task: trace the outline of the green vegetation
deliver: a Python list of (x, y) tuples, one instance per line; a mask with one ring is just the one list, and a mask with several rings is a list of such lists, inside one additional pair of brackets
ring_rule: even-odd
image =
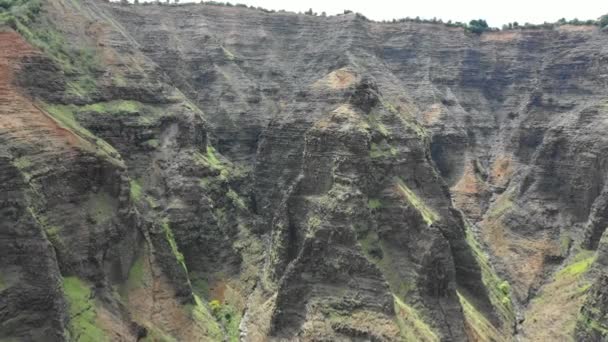
[[(594, 251), (580, 250), (570, 259), (563, 269), (555, 273), (553, 277), (542, 287), (528, 306), (523, 329), (534, 333), (531, 340), (547, 340), (549, 335), (555, 337), (557, 333), (564, 340), (570, 340), (577, 324), (577, 319), (584, 320), (585, 310), (580, 310), (584, 303), (589, 288), (592, 280), (585, 276), (595, 258)], [(559, 331), (554, 331), (552, 335), (545, 334), (546, 327), (560, 326)]]
[(379, 132), (383, 137), (388, 138), (390, 135), (390, 133), (386, 126), (382, 123), (381, 118), (376, 114), (371, 113), (367, 118), (368, 123), (370, 127)]
[(195, 305), (188, 305), (188, 307), (196, 324), (204, 331), (211, 340), (215, 341), (219, 341), (223, 340), (223, 334), (219, 325), (215, 318), (211, 315), (201, 300), (198, 295), (194, 295), (195, 301)]
[(44, 229), (47, 236), (47, 238), (56, 250), (62, 250), (64, 246), (59, 236), (61, 229), (60, 227), (56, 226), (48, 226), (44, 225)]
[(140, 102), (135, 101), (119, 100), (104, 102), (100, 102), (88, 105), (85, 105), (78, 108), (78, 112), (84, 112), (89, 111), (97, 113), (106, 113), (114, 115), (127, 114), (132, 114), (140, 112), (144, 105)]
[(371, 211), (372, 210), (378, 209), (382, 207), (382, 202), (378, 199), (372, 198), (368, 200), (368, 207)]
[(390, 145), (387, 141), (383, 139), (379, 144), (373, 143), (371, 143), (370, 152), (370, 157), (373, 158), (387, 158), (396, 156), (398, 152), (396, 148)]
[(229, 174), (228, 165), (224, 165), (218, 158), (216, 155), (216, 151), (214, 147), (207, 145), (206, 151), (205, 155), (197, 152), (195, 155), (195, 160), (200, 164), (207, 167), (220, 171), (220, 178), (223, 180), (227, 179)]
[(504, 322), (511, 323), (515, 321), (515, 315), (512, 300), (510, 295), (511, 289), (510, 284), (498, 277), (491, 265), (488, 258), (475, 238), (470, 228), (467, 223), (465, 232), (466, 240), (481, 270), (482, 280), (483, 283), (488, 292), (490, 301), (500, 314)]
[(146, 326), (147, 330), (147, 336), (139, 341), (146, 342), (179, 342), (172, 336), (167, 334), (160, 329), (156, 327), (152, 326)]
[(138, 202), (141, 200), (142, 193), (142, 189), (141, 186), (138, 181), (134, 180), (130, 180), (130, 196), (133, 201)]
[(471, 20), (467, 28), (467, 31), (478, 34), (480, 34), (486, 31), (490, 30), (490, 29), (486, 21), (482, 19), (478, 19), (476, 20)]
[(189, 274), (189, 276), (191, 281), (191, 285), (195, 293), (203, 297), (207, 297), (209, 294), (209, 286), (208, 282), (205, 277), (199, 274), (200, 273), (194, 273), (194, 272)]
[(114, 101), (100, 102), (80, 106), (74, 105), (62, 105), (48, 106), (51, 108), (61, 112), (66, 113), (74, 118), (85, 113), (104, 114), (115, 116), (121, 115), (148, 114), (146, 117), (142, 117), (142, 121), (149, 119), (149, 115), (157, 116), (161, 116), (158, 110), (154, 108), (137, 101), (115, 100)]
[(427, 342), (440, 341), (439, 337), (432, 330), (425, 322), (420, 314), (415, 309), (401, 301), (397, 296), (393, 296), (397, 322), (402, 336), (405, 342)]
[(209, 306), (213, 315), (215, 318), (225, 330), (227, 340), (231, 342), (239, 342), (239, 326), (241, 318), (241, 314), (232, 306), (226, 303), (222, 304), (219, 300), (213, 300), (209, 302)]
[(513, 201), (511, 199), (511, 193), (505, 192), (491, 205), (487, 215), (488, 218), (495, 219), (500, 217), (509, 211), (514, 205)]
[(160, 141), (157, 139), (151, 139), (144, 142), (144, 146), (145, 145), (153, 149), (158, 149), (156, 148), (160, 147)]
[(209, 302), (209, 306), (211, 310), (214, 315), (218, 313), (221, 309), (221, 302), (218, 300), (213, 300)]
[(176, 259), (182, 266), (187, 273), (187, 268), (185, 262), (183, 254), (180, 252), (177, 244), (174, 237), (173, 233), (167, 220), (163, 220), (162, 225), (163, 228), (165, 232), (166, 238)]
[(417, 196), (413, 191), (409, 189), (401, 179), (396, 178), (396, 184), (398, 189), (408, 203), (418, 211), (422, 216), (425, 221), (429, 226), (439, 219), (439, 215), (432, 209), (425, 204), (422, 199)]
[[(224, 331), (227, 340), (233, 342), (239, 342), (239, 330), (238, 328), (242, 317), (240, 311), (236, 309), (235, 305), (231, 305), (227, 295), (224, 303), (217, 299), (212, 300), (207, 304), (211, 313), (210, 319), (220, 324)], [(191, 273), (190, 276), (193, 290), (196, 294), (196, 298), (201, 298), (198, 296), (209, 296), (209, 285), (205, 278), (199, 274)]]
[(43, 51), (61, 67), (68, 79), (68, 93), (81, 97), (86, 97), (97, 89), (94, 73), (102, 69), (95, 50), (91, 49), (70, 47), (63, 35), (53, 28), (49, 22), (37, 23), (42, 3), (38, 0), (9, 0), (10, 8), (0, 11), (0, 24), (7, 24), (17, 31), (29, 42)]
[(32, 166), (32, 160), (28, 157), (30, 156), (25, 156), (18, 158), (13, 161), (13, 165), (21, 170), (27, 169)]
[(109, 144), (103, 140), (97, 137), (79, 124), (75, 118), (73, 108), (76, 106), (56, 105), (46, 105), (44, 108), (60, 125), (71, 131), (91, 146), (91, 151), (102, 156), (104, 156), (117, 165), (124, 166), (124, 162), (120, 158), (120, 154)]
[(127, 289), (127, 292), (132, 289), (138, 288), (142, 285), (144, 277), (144, 260), (143, 256), (139, 256), (131, 267), (129, 271), (128, 277), (126, 285)]
[(598, 25), (599, 25), (601, 29), (605, 29), (608, 28), (608, 14), (600, 17), (598, 21)]
[(222, 166), (222, 165), (218, 158), (216, 157), (215, 152), (215, 148), (209, 145), (208, 145), (206, 149), (207, 154), (206, 157), (206, 161), (211, 165), (221, 170)]
[(425, 141), (429, 138), (428, 133), (426, 130), (414, 116), (409, 112), (396, 108), (393, 104), (388, 101), (383, 100), (382, 103), (383, 107), (390, 112), (398, 117), (404, 126), (415, 133), (422, 141)]
[(0, 25), (7, 25), (15, 29), (19, 26), (27, 25), (28, 24), (35, 20), (41, 9), (41, 2), (38, 0), (0, 0)]
[(22, 156), (24, 157), (17, 158), (12, 161), (12, 163), (15, 167), (19, 169), (19, 171), (26, 181), (28, 181), (31, 179), (31, 175), (29, 171), (33, 163), (29, 156)]
[(229, 51), (229, 50), (222, 46), (221, 48), (227, 60), (232, 61), (236, 60), (236, 58), (233, 53)]
[(91, 289), (82, 281), (76, 277), (64, 277), (63, 284), (64, 295), (68, 303), (70, 320), (68, 330), (72, 340), (84, 342), (92, 342), (109, 341), (103, 330), (99, 328), (96, 322), (97, 317), (95, 303)]
[(569, 235), (568, 236), (566, 232), (560, 236), (560, 254), (565, 257), (568, 253), (572, 244), (572, 240)]
[(357, 236), (358, 240), (362, 247), (365, 253), (370, 257), (372, 261), (376, 261), (383, 254), (382, 247), (380, 244), (379, 238), (376, 232), (369, 231), (365, 232), (357, 232)]
[(357, 232), (357, 238), (368, 260), (377, 265), (385, 276), (393, 293), (400, 298), (406, 298), (414, 286), (406, 277), (396, 272), (395, 267), (398, 262), (395, 261), (392, 251), (384, 245), (375, 231), (369, 231), (365, 232)]
[(318, 216), (314, 215), (315, 216), (310, 216), (308, 220), (308, 227), (311, 228), (318, 228), (322, 223), (322, 221)]
[(577, 277), (587, 272), (595, 260), (596, 256), (594, 251), (588, 250), (583, 250), (576, 255), (574, 259), (572, 264), (570, 264), (555, 274), (555, 278), (557, 279), (561, 277)]
[(462, 307), (467, 324), (473, 331), (475, 335), (480, 337), (480, 341), (495, 341), (499, 342), (508, 340), (503, 337), (503, 334), (494, 327), (487, 319), (473, 304), (469, 302), (467, 298), (459, 292), (457, 292), (458, 297)]
[(94, 220), (94, 223), (101, 223), (106, 222), (110, 220), (115, 216), (117, 208), (117, 204), (115, 199), (108, 192), (103, 191), (98, 193), (97, 193), (90, 196), (86, 206), (88, 209), (88, 214), (90, 218)]
[(599, 321), (595, 318), (589, 317), (588, 312), (592, 313), (594, 317), (602, 317), (600, 309), (592, 307), (585, 307), (581, 312), (578, 317), (577, 322), (578, 328), (593, 336), (598, 335), (604, 338), (602, 341), (608, 336), (608, 326), (603, 322)]
[(244, 209), (247, 207), (243, 199), (231, 188), (230, 188), (226, 195), (238, 208)]

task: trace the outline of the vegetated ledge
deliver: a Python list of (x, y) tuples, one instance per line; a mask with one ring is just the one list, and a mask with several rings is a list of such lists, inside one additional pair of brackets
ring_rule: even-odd
[(408, 17), (396, 19), (379, 21), (367, 18), (364, 14), (345, 9), (343, 13), (332, 15), (326, 15), (324, 11), (320, 15), (311, 9), (304, 12), (295, 12), (283, 10), (266, 9), (262, 7), (237, 3), (233, 4), (229, 2), (207, 1), (179, 3), (179, 0), (173, 0), (173, 3), (156, 0), (131, 3), (126, 0), (103, 0), (106, 1), (115, 2), (125, 6), (135, 5), (148, 6), (152, 5), (165, 6), (215, 6), (232, 7), (258, 11), (271, 14), (274, 13), (284, 13), (326, 18), (345, 16), (349, 15), (361, 20), (374, 23), (392, 24), (411, 23), (416, 23), (442, 25), (447, 27), (460, 28), (468, 32), (479, 34), (486, 32), (491, 32), (521, 30), (555, 29), (565, 25), (578, 26), (597, 26), (601, 29), (608, 29), (608, 14), (603, 15), (597, 19), (590, 19), (580, 20), (576, 18), (568, 20), (564, 18), (559, 19), (554, 22), (544, 22), (540, 24), (535, 24), (526, 22), (522, 24), (516, 21), (505, 24), (501, 28), (495, 27), (490, 27), (484, 19), (473, 19), (469, 23), (449, 20), (445, 21), (436, 18), (428, 19), (417, 17)]

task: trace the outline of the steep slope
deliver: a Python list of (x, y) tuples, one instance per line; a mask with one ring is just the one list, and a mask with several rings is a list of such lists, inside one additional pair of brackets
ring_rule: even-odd
[[(356, 15), (317, 17), (214, 5), (122, 5), (93, 0), (48, 0), (29, 17), (16, 7), (8, 11), (17, 19), (2, 33), (0, 125), (4, 178), (2, 234), (6, 234), (0, 273), (0, 338), (110, 340), (233, 340), (260, 341), (269, 339), (415, 341), (461, 341), (569, 339), (599, 339), (608, 325), (602, 312), (605, 246), (600, 240), (606, 225), (605, 100), (606, 34), (591, 26), (473, 34), (436, 24), (369, 22)], [(46, 267), (17, 256), (38, 254)], [(54, 318), (41, 324), (41, 314)]]
[[(280, 153), (268, 163), (264, 146), (285, 146), (281, 135), (298, 136), (294, 129), (300, 120), (306, 121), (319, 110), (319, 101), (309, 87), (320, 82), (339, 87), (355, 78), (348, 70), (373, 78), (385, 101), (404, 108), (428, 129), (433, 161), (450, 188), (455, 204), (471, 221), (502, 273), (510, 280), (515, 298), (524, 306), (548, 277), (579, 244), (593, 248), (602, 232), (602, 189), (606, 173), (604, 169), (604, 117), (605, 34), (594, 27), (562, 26), (553, 30), (519, 30), (476, 35), (438, 25), (406, 23), (396, 24), (370, 23), (354, 15), (320, 18), (285, 13), (269, 14), (255, 10), (217, 6), (141, 7), (112, 6), (114, 13), (143, 46), (142, 50), (166, 70), (179, 87), (205, 110), (214, 130), (221, 152), (246, 163), (253, 158), (260, 175), (258, 206), (267, 207), (268, 189), (285, 189), (283, 179), (296, 177), (298, 163), (290, 158), (281, 176), (271, 176), (272, 182), (280, 178), (279, 187), (264, 181), (265, 164), (275, 172), (287, 153)], [(278, 123), (287, 120), (295, 124), (280, 124), (281, 136), (270, 135)], [(302, 146), (301, 142), (290, 141), (291, 146)]]

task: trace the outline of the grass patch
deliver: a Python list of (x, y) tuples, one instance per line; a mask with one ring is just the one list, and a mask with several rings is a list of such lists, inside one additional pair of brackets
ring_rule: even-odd
[(371, 128), (379, 132), (382, 136), (386, 137), (390, 137), (390, 133), (386, 126), (380, 121), (380, 119), (376, 113), (376, 115), (372, 114), (367, 117), (368, 118), (368, 122)]
[(311, 216), (310, 216), (307, 223), (308, 223), (308, 227), (314, 229), (320, 227), (321, 223), (322, 225), (322, 219), (315, 215)]
[(221, 48), (223, 52), (225, 57), (230, 61), (232, 61), (236, 60), (236, 58), (233, 53), (229, 51), (229, 50), (222, 46)]
[(91, 152), (105, 157), (117, 165), (124, 166), (124, 162), (120, 158), (120, 154), (109, 144), (96, 136), (79, 124), (75, 118), (74, 113), (76, 106), (72, 105), (45, 105), (44, 108), (60, 125), (69, 130), (82, 139), (90, 148)]
[(505, 193), (499, 197), (497, 201), (493, 203), (487, 215), (491, 219), (497, 219), (503, 215), (512, 208), (514, 204), (510, 197), (510, 193)]
[(57, 226), (44, 226), (44, 229), (47, 236), (47, 238), (52, 245), (58, 250), (63, 250), (64, 246), (62, 240), (61, 242), (60, 236), (61, 228)]
[(465, 318), (465, 324), (473, 331), (475, 335), (479, 337), (481, 341), (495, 341), (499, 342), (507, 340), (487, 319), (472, 303), (470, 303), (466, 297), (457, 291), (457, 294), (463, 310)]
[(17, 158), (12, 161), (12, 163), (15, 167), (19, 169), (20, 172), (23, 176), (26, 181), (29, 181), (31, 178), (31, 173), (28, 171), (32, 168), (33, 163), (29, 156), (22, 156), (24, 157)]
[(240, 333), (239, 332), (239, 326), (241, 319), (241, 315), (236, 308), (226, 303), (222, 304), (219, 300), (213, 300), (209, 302), (209, 306), (212, 314), (223, 328), (226, 334), (226, 340), (232, 342), (239, 342)]
[(406, 298), (408, 295), (414, 288), (413, 284), (404, 276), (395, 271), (395, 267), (396, 263), (390, 249), (385, 247), (375, 231), (369, 231), (365, 232), (357, 232), (357, 239), (363, 250), (368, 260), (376, 265), (382, 272), (385, 276), (393, 293), (400, 298)]
[(424, 321), (419, 313), (415, 309), (401, 301), (397, 296), (394, 296), (394, 304), (396, 315), (396, 320), (402, 336), (405, 342), (429, 342), (440, 341), (439, 337), (432, 330)]
[(134, 114), (140, 112), (143, 107), (142, 103), (136, 101), (118, 100), (114, 100), (116, 101), (103, 102), (87, 105), (79, 107), (79, 111), (83, 112), (88, 111), (102, 114), (123, 115)]
[(19, 26), (27, 25), (34, 21), (38, 15), (41, 9), (41, 1), (37, 0), (0, 0), (0, 25), (7, 25), (16, 30)]
[[(43, 0), (0, 0), (0, 26), (8, 25), (21, 34), (28, 42), (42, 51), (60, 67), (67, 79), (66, 93), (87, 99), (98, 90), (96, 75), (103, 71), (100, 55), (94, 47), (82, 47), (83, 43), (77, 42), (70, 45), (64, 35), (53, 27), (53, 23), (40, 14), (42, 8)], [(114, 82), (118, 84), (126, 82), (119, 74)], [(80, 9), (79, 1), (71, 0), (72, 4)]]
[(587, 272), (595, 260), (596, 256), (594, 251), (588, 250), (583, 250), (576, 255), (573, 263), (567, 266), (555, 274), (556, 279), (562, 277), (577, 277)]
[(71, 339), (75, 341), (86, 342), (92, 342), (109, 341), (103, 330), (97, 326), (96, 320), (97, 316), (92, 292), (89, 286), (76, 277), (65, 277), (63, 280), (63, 287), (64, 295), (68, 303), (70, 320), (68, 329)]
[(130, 196), (133, 201), (139, 202), (141, 199), (142, 193), (142, 189), (140, 183), (135, 180), (131, 180), (130, 183)]
[(207, 144), (206, 152), (207, 152), (206, 156), (206, 160), (207, 160), (209, 164), (217, 168), (223, 168), (222, 164), (215, 154), (215, 150), (212, 146), (208, 145)]
[(94, 222), (92, 223), (102, 223), (106, 222), (110, 220), (114, 217), (116, 213), (117, 207), (116, 199), (111, 196), (106, 191), (91, 195), (87, 204), (88, 211), (88, 215)]
[(482, 281), (486, 289), (487, 289), (490, 301), (502, 317), (502, 320), (506, 325), (511, 326), (515, 320), (515, 315), (511, 295), (511, 286), (507, 281), (503, 280), (497, 275), (492, 267), (486, 254), (484, 253), (467, 224), (465, 231), (465, 236), (467, 243), (471, 249), (476, 260), (481, 269)]
[(183, 255), (179, 250), (178, 246), (175, 240), (173, 233), (167, 220), (164, 220), (162, 224), (163, 228), (164, 229), (166, 238), (176, 259), (182, 266), (187, 273), (187, 268), (185, 262), (184, 256)]
[(191, 284), (193, 291), (197, 294), (201, 296), (206, 297), (209, 295), (210, 291), (208, 281), (201, 275), (197, 273), (190, 273)]
[[(578, 329), (586, 332), (592, 335), (599, 335), (604, 338), (608, 337), (608, 325), (595, 319), (590, 317), (583, 313), (581, 313), (578, 318)], [(602, 341), (606, 341), (603, 338)]]
[(432, 209), (426, 205), (422, 199), (415, 194), (412, 190), (408, 188), (402, 180), (396, 177), (396, 185), (398, 190), (403, 196), (405, 200), (421, 214), (424, 220), (429, 226), (440, 218), (438, 214)]
[(569, 235), (565, 233), (560, 236), (560, 254), (565, 257), (568, 253), (572, 244), (572, 240)]
[(24, 156), (16, 159), (13, 161), (13, 165), (21, 170), (24, 170), (30, 168), (32, 165), (33, 164), (31, 160), (28, 156)]
[(211, 146), (208, 145), (206, 149), (206, 154), (202, 154), (197, 152), (195, 155), (195, 159), (198, 163), (216, 170), (222, 171), (226, 168), (218, 158), (217, 158), (215, 149)]
[(238, 208), (244, 209), (247, 207), (243, 199), (231, 188), (230, 188), (226, 195)]
[(47, 20), (42, 23), (40, 14), (42, 7), (40, 0), (1, 0), (0, 5), (0, 25), (5, 24), (11, 27), (21, 34), (28, 42), (41, 50), (63, 70), (67, 80), (67, 92), (83, 98), (87, 97), (97, 89), (95, 74), (101, 70), (99, 56), (93, 48), (74, 48), (70, 46), (65, 38), (61, 33), (54, 29), (52, 23)]
[(595, 259), (595, 251), (583, 250), (571, 258), (566, 266), (555, 274), (540, 290), (527, 307), (523, 330), (530, 336), (530, 340), (574, 340), (573, 336), (578, 320), (584, 320), (584, 309), (581, 313), (581, 308), (584, 304), (591, 281), (585, 275)]
[(370, 150), (370, 157), (375, 159), (378, 158), (388, 158), (396, 156), (398, 153), (397, 149), (391, 145), (385, 140), (383, 139), (380, 143), (376, 144), (377, 143), (371, 143)]
[(371, 211), (372, 210), (378, 209), (382, 207), (382, 204), (380, 200), (378, 199), (373, 198), (368, 200), (368, 207)]
[(160, 141), (157, 139), (152, 139), (148, 140), (143, 144), (153, 149), (157, 149), (160, 145)]
[(140, 340), (140, 341), (147, 342), (179, 342), (172, 336), (167, 334), (160, 329), (152, 326), (146, 326), (147, 332), (148, 333), (146, 337)]
[(141, 286), (143, 282), (144, 276), (144, 260), (143, 256), (139, 256), (134, 263), (131, 268), (128, 275), (127, 284), (127, 290), (135, 289)]
[(429, 137), (428, 133), (426, 130), (411, 113), (403, 111), (398, 109), (391, 103), (383, 100), (382, 103), (383, 107), (390, 112), (398, 117), (404, 125), (406, 127), (413, 131), (421, 140), (426, 141)]
[(191, 304), (187, 306), (191, 313), (194, 320), (198, 327), (202, 329), (211, 340), (216, 341), (223, 341), (223, 334), (219, 325), (215, 318), (210, 314), (207, 308), (206, 308), (198, 295), (194, 295), (195, 301), (194, 305)]

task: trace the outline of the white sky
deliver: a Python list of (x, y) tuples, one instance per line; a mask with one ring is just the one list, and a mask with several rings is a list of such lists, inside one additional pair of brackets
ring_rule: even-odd
[[(304, 1), (284, 0), (230, 0), (233, 4), (240, 3), (278, 10), (283, 9), (296, 12), (305, 11), (311, 8), (320, 14), (323, 10), (329, 14), (342, 13), (345, 8), (360, 13), (371, 19), (378, 20), (390, 20), (394, 18), (413, 17), (419, 16), (428, 19), (435, 17), (439, 19), (467, 22), (472, 19), (486, 19), (490, 26), (499, 27), (508, 22), (517, 21), (521, 24), (528, 22), (532, 23), (553, 22), (563, 17), (567, 19), (595, 19), (604, 14), (608, 14), (608, 0), (502, 0), (498, 1), (486, 0), (368, 0), (308, 0)], [(180, 2), (190, 2), (193, 0), (181, 0)]]

